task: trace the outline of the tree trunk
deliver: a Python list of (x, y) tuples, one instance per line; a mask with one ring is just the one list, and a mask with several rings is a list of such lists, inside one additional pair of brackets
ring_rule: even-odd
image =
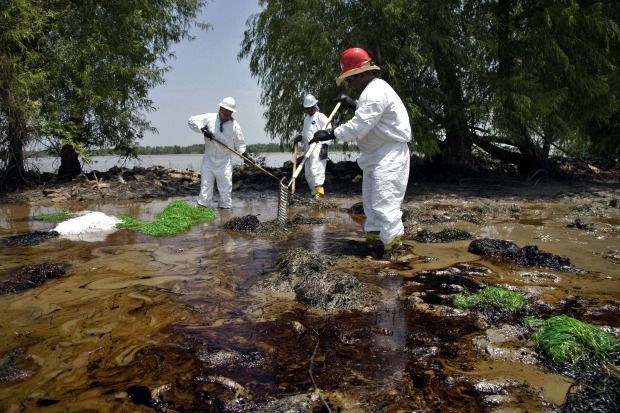
[(542, 172), (546, 175), (552, 175), (554, 171), (554, 164), (549, 160), (550, 145), (546, 139), (541, 146), (529, 139), (523, 139), (517, 146), (521, 154), (520, 159), (517, 164), (520, 175), (530, 175)]
[(23, 149), (24, 143), (24, 134), (25, 134), (23, 118), (16, 110), (10, 110), (8, 118), (8, 126), (7, 130), (8, 134), (8, 155), (6, 176), (7, 180), (17, 182), (23, 181), (25, 169), (24, 168), (24, 153)]
[(467, 167), (471, 164), (472, 156), (472, 140), (468, 132), (467, 124), (464, 122), (458, 122), (460, 126), (451, 127), (446, 132), (446, 138), (443, 143), (441, 152), (442, 164), (444, 164), (459, 167)]
[(555, 165), (549, 158), (550, 145), (547, 140), (540, 147), (536, 143), (529, 139), (524, 139), (517, 143), (513, 144), (518, 151), (511, 150), (498, 146), (490, 139), (478, 137), (476, 140), (476, 145), (488, 153), (494, 158), (506, 163), (516, 164), (519, 175), (530, 176), (541, 172), (545, 175), (552, 175), (554, 171)]
[(82, 170), (81, 164), (79, 161), (78, 155), (73, 146), (66, 144), (62, 146), (60, 154), (61, 162), (60, 166), (58, 170), (57, 175), (62, 178), (72, 178), (80, 174)]
[(446, 133), (446, 138), (441, 147), (441, 163), (444, 164), (459, 167), (467, 167), (471, 164), (472, 158), (472, 141), (467, 122), (465, 103), (463, 98), (462, 85), (460, 80), (456, 72), (448, 62), (442, 61), (441, 56), (437, 56), (438, 67), (443, 66), (437, 72), (440, 83), (440, 87), (445, 97), (446, 101), (444, 107), (444, 126)]

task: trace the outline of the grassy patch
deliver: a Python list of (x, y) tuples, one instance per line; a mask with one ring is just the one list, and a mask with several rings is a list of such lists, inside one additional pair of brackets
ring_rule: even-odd
[(200, 222), (207, 222), (215, 219), (216, 214), (211, 208), (197, 208), (184, 201), (173, 201), (161, 212), (156, 215), (154, 221), (146, 222), (122, 215), (117, 217), (121, 222), (116, 226), (119, 228), (124, 228), (148, 235), (157, 237), (172, 236), (189, 230), (193, 224)]
[(454, 302), (455, 306), (459, 308), (474, 309), (483, 311), (496, 310), (512, 313), (522, 310), (525, 306), (525, 299), (518, 293), (496, 287), (487, 287), (474, 294), (460, 294), (455, 297)]
[(540, 348), (553, 363), (560, 365), (567, 365), (574, 368), (583, 365), (589, 365), (593, 362), (613, 363), (614, 358), (618, 355), (620, 348), (616, 338), (598, 327), (578, 320), (566, 315), (560, 315), (549, 318), (533, 335), (531, 340)]
[(544, 320), (541, 319), (533, 316), (525, 316), (522, 321), (524, 325), (525, 326), (531, 329), (537, 329), (541, 327), (544, 323)]
[(56, 212), (38, 215), (31, 218), (32, 220), (39, 221), (58, 222), (66, 220), (75, 217), (74, 213), (67, 211), (60, 211)]

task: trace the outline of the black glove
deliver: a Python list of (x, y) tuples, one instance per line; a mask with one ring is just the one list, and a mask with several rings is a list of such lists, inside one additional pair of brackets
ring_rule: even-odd
[(320, 130), (316, 132), (315, 133), (309, 143), (310, 144), (318, 142), (322, 142), (336, 139), (334, 132), (332, 128), (330, 128), (326, 130)]
[(293, 144), (296, 144), (301, 142), (302, 140), (302, 135), (297, 135), (293, 140)]
[(214, 136), (212, 132), (209, 130), (207, 126), (204, 126), (200, 129), (206, 139), (207, 138), (213, 141)]
[(346, 109), (348, 108), (349, 109), (356, 110), (357, 105), (356, 101), (351, 98), (347, 95), (346, 94), (342, 94), (334, 101), (339, 102), (340, 102), (342, 106)]
[(319, 158), (320, 160), (324, 160), (328, 158), (328, 145), (326, 144), (322, 144), (320, 150), (319, 154)]

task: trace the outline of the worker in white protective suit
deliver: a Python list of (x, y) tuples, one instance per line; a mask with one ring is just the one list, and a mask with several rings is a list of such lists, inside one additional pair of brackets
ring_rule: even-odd
[(321, 142), (337, 139), (347, 142), (356, 142), (361, 154), (357, 161), (363, 172), (363, 206), (366, 219), (364, 228), (367, 240), (372, 241), (378, 239), (384, 244), (384, 257), (390, 258), (394, 249), (402, 245), (401, 237), (404, 233), (401, 207), (408, 181), (410, 158), (408, 144), (411, 140), (411, 128), (407, 111), (402, 101), (390, 85), (383, 80), (376, 77), (376, 73), (379, 69), (365, 50), (360, 48), (349, 48), (340, 55), (341, 72), (336, 81), (339, 86), (344, 79), (353, 91), (360, 95), (357, 102), (345, 95), (341, 95), (337, 100), (345, 107), (355, 108), (355, 114), (351, 120), (335, 128), (316, 132), (311, 142)]
[[(322, 144), (317, 144), (304, 163), (304, 171), (306, 180), (313, 196), (318, 199), (325, 196), (324, 185), (328, 151), (328, 145), (324, 143)], [(294, 144), (302, 141), (304, 148), (304, 152), (308, 151), (310, 147), (309, 141), (313, 138), (314, 133), (325, 128), (327, 124), (328, 120), (327, 116), (319, 111), (318, 100), (311, 94), (307, 94), (303, 100), (303, 105), (305, 113), (302, 134), (294, 138)]]
[[(238, 122), (234, 119), (233, 114), (236, 110), (236, 103), (233, 97), (226, 97), (219, 104), (219, 111), (215, 113), (207, 113), (190, 117), (188, 121), (189, 126), (193, 131), (204, 134), (205, 149), (201, 167), (201, 186), (197, 204), (206, 207), (216, 207), (227, 209), (232, 208), (232, 184), (233, 166), (232, 159), (234, 153), (213, 140), (215, 139), (240, 153), (245, 155), (246, 147), (241, 127)], [(214, 183), (216, 183), (219, 194), (219, 201), (216, 205), (213, 199)]]

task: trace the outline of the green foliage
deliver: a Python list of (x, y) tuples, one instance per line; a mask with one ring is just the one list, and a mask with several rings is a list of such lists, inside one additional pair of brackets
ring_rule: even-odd
[(184, 201), (173, 201), (155, 216), (155, 220), (150, 222), (141, 221), (127, 216), (121, 215), (117, 217), (121, 222), (116, 227), (123, 228), (143, 233), (144, 234), (157, 237), (172, 236), (189, 230), (195, 223), (212, 221), (217, 215), (211, 208), (195, 207)]
[[(500, 135), (503, 141), (513, 145), (525, 156), (543, 161), (553, 144), (573, 153), (580, 153), (586, 142), (594, 143), (589, 149), (596, 148), (600, 136), (586, 135), (589, 127), (606, 123), (618, 111), (619, 95), (618, 73), (620, 38), (619, 22), (617, 18), (618, 4), (587, 0), (546, 0), (538, 3), (502, 2), (487, 7), (488, 24), (492, 27), (492, 35), (487, 41), (495, 40), (497, 45), (486, 58), (489, 65), (488, 82), (494, 116), (494, 132)], [(613, 8), (616, 12), (616, 19), (612, 14)]]
[(553, 363), (560, 365), (568, 365), (572, 368), (589, 365), (593, 362), (612, 362), (619, 355), (620, 347), (617, 339), (599, 327), (583, 322), (566, 315), (552, 317), (545, 321), (538, 331), (533, 334), (532, 339), (535, 343)]
[(4, 178), (19, 179), (23, 174), (24, 147), (34, 139), (28, 132), (29, 120), (37, 118), (39, 104), (36, 99), (43, 91), (46, 78), (44, 70), (45, 58), (43, 51), (41, 33), (44, 28), (47, 14), (41, 7), (41, 1), (14, 0), (10, 1), (4, 0), (0, 2), (0, 182)]
[(460, 294), (455, 297), (454, 302), (455, 306), (459, 308), (474, 309), (483, 311), (488, 310), (494, 310), (503, 311), (509, 313), (515, 313), (521, 310), (525, 307), (525, 300), (520, 294), (502, 288), (494, 287), (487, 287), (474, 294)]
[(524, 325), (530, 328), (539, 328), (544, 324), (544, 320), (541, 319), (533, 316), (525, 316), (522, 321)]
[(30, 219), (37, 221), (47, 221), (51, 222), (62, 221), (75, 217), (75, 214), (71, 212), (62, 210), (64, 211), (61, 211), (34, 216)]
[(344, 49), (354, 46), (365, 47), (382, 69), (382, 75), (400, 95), (409, 112), (414, 138), (414, 150), (448, 163), (462, 164), (469, 159), (474, 144), (499, 159), (515, 164), (525, 172), (545, 167), (552, 147), (574, 154), (595, 154), (614, 159), (620, 147), (618, 122), (620, 110), (620, 3), (607, 0), (545, 0), (537, 2), (483, 2), (471, 0), (414, 1), (408, 0), (318, 0), (310, 3), (299, 0), (261, 1), (265, 10), (249, 19), (239, 58), (249, 58), (251, 72), (262, 87), (261, 103), (266, 106), (267, 132), (286, 143), (302, 125), (301, 98), (307, 91), (317, 95), (325, 112), (332, 108), (332, 98), (343, 92), (352, 93), (344, 86), (337, 88), (333, 82), (339, 71), (338, 56)]
[(78, 154), (85, 155), (93, 148), (112, 148), (126, 156), (134, 156), (136, 143), (151, 127), (145, 114), (154, 109), (148, 95), (149, 90), (163, 82), (169, 60), (175, 56), (170, 50), (172, 45), (189, 36), (189, 30), (201, 8), (209, 0), (155, 0), (147, 2), (134, 0), (86, 1), (61, 0), (51, 1), (0, 1), (0, 145), (1, 167), (23, 169), (23, 149), (35, 139), (59, 154), (62, 144), (69, 144)]

